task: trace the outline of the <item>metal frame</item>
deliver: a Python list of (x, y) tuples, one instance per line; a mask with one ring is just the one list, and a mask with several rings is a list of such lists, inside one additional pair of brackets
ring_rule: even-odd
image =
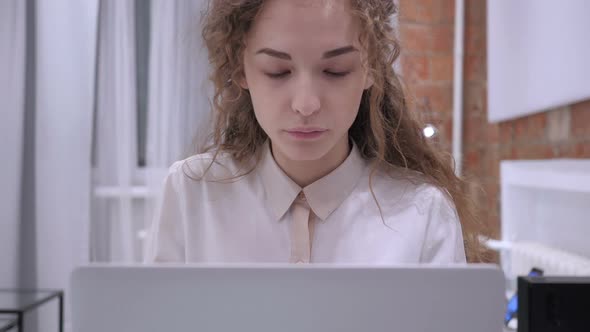
[(0, 322), (9, 322), (7, 323), (0, 323), (1, 324), (6, 324), (4, 325), (0, 325), (0, 332), (7, 332), (17, 326), (17, 319), (13, 318), (5, 318), (7, 319), (2, 318), (1, 320), (0, 318)]
[(30, 293), (47, 292), (48, 294), (40, 300), (36, 301), (29, 305), (21, 308), (10, 309), (0, 308), (0, 314), (9, 314), (16, 315), (16, 319), (15, 323), (9, 323), (8, 330), (2, 330), (4, 331), (8, 331), (16, 325), (19, 332), (23, 332), (24, 324), (24, 317), (25, 313), (32, 311), (42, 305), (56, 298), (58, 301), (58, 332), (64, 332), (64, 292), (60, 290), (49, 290), (41, 289), (37, 290), (23, 289), (12, 290), (8, 289), (0, 289), (0, 292), (19, 293)]

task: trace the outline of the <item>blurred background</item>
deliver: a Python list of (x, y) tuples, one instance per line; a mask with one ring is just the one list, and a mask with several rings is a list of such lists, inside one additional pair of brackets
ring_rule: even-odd
[[(0, 245), (0, 288), (67, 288), (71, 269), (89, 262), (141, 262), (146, 228), (164, 175), (172, 162), (192, 154), (208, 134), (211, 88), (207, 80), (208, 60), (200, 38), (200, 19), (205, 0), (0, 0)], [(471, 191), (493, 233), (488, 246), (499, 253), (498, 260), (507, 274), (507, 285), (535, 265), (557, 274), (590, 274), (590, 243), (584, 236), (590, 233), (590, 48), (588, 41), (590, 2), (584, 0), (399, 0), (399, 15), (393, 18), (403, 49), (396, 68), (407, 84), (411, 107), (425, 122), (424, 134), (454, 157), (458, 173), (472, 180)]]

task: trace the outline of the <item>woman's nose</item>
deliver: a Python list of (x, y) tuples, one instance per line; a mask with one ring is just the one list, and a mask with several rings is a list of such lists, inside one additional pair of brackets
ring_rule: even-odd
[(310, 116), (316, 113), (320, 110), (321, 105), (319, 96), (318, 89), (314, 87), (313, 82), (309, 79), (303, 79), (298, 85), (295, 92), (292, 103), (292, 109), (296, 112), (300, 114), (305, 117)]

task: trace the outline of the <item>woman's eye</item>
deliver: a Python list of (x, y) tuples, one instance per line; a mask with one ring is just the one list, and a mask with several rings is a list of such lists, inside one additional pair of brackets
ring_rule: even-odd
[(346, 71), (342, 72), (331, 71), (328, 70), (324, 71), (328, 76), (337, 77), (343, 77), (349, 74), (351, 72)]
[(267, 76), (273, 79), (278, 79), (283, 78), (289, 75), (290, 73), (290, 71), (283, 71), (285, 72), (273, 73), (266, 73)]
[[(349, 74), (351, 72), (347, 71), (343, 71), (339, 72), (340, 71), (333, 71), (327, 70), (323, 72), (329, 76), (334, 78), (343, 77)], [(281, 72), (271, 73), (266, 73), (267, 76), (273, 79), (279, 79), (284, 78), (291, 74), (291, 72), (289, 71), (285, 71)]]

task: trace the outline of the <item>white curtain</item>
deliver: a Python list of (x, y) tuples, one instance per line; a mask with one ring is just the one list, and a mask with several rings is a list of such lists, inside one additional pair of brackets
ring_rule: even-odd
[(135, 190), (134, 179), (137, 175), (137, 104), (136, 81), (134, 0), (102, 0), (100, 5), (99, 26), (95, 127), (95, 149), (94, 158), (92, 214), (92, 261), (135, 261), (134, 236), (133, 190)]
[(37, 9), (36, 130), (36, 190), (38, 238), (37, 254), (39, 265), (39, 287), (60, 286), (65, 288), (72, 267), (88, 261), (88, 235), (90, 191), (90, 167), (94, 80), (94, 75), (97, 1), (59, 0), (37, 0)]
[[(212, 96), (212, 88), (208, 81), (209, 68), (206, 50), (201, 39), (201, 12), (206, 4), (206, 0), (180, 0), (176, 1), (152, 0), (152, 15), (149, 86), (149, 101), (147, 143), (147, 168), (146, 177), (148, 190), (153, 193), (158, 193), (167, 168), (175, 161), (186, 157), (196, 152), (198, 147), (204, 145), (210, 131), (210, 100)], [(159, 198), (153, 194), (148, 201), (145, 221), (147, 226), (151, 221), (152, 208)]]
[[(209, 128), (209, 98), (212, 92), (207, 87), (208, 63), (206, 50), (202, 46), (199, 21), (204, 0), (180, 0), (174, 1), (160, 0), (144, 1), (122, 0), (102, 0), (99, 21), (98, 68), (95, 149), (95, 165), (93, 177), (92, 248), (92, 261), (108, 261), (137, 262), (142, 260), (145, 231), (151, 222), (152, 209), (159, 193), (162, 180), (172, 162), (186, 157), (195, 152), (195, 147), (206, 138)], [(140, 50), (136, 49), (138, 34), (147, 32), (149, 36), (149, 58), (147, 90), (145, 95), (138, 94), (138, 57)], [(140, 165), (138, 158), (142, 124), (137, 114), (145, 115), (139, 106), (143, 102), (147, 103), (146, 140), (146, 156), (145, 165)], [(149, 27), (138, 24), (137, 20), (145, 5), (150, 5)], [(143, 27), (150, 31), (135, 31)]]
[(167, 167), (174, 161), (183, 158), (195, 152), (195, 147), (205, 141), (209, 128), (209, 99), (213, 93), (207, 78), (209, 69), (206, 49), (203, 46), (200, 29), (200, 19), (205, 0), (179, 0), (175, 1), (153, 0), (152, 9), (152, 39), (150, 57), (150, 64), (148, 128), (148, 166), (156, 168)]
[[(35, 167), (34, 187), (35, 222), (32, 233), (24, 237), (35, 242), (25, 247), (35, 251), (31, 256), (35, 258), (35, 280), (40, 279), (37, 284), (65, 284), (71, 268), (79, 263), (90, 261), (141, 261), (141, 243), (136, 235), (146, 224), (145, 210), (146, 200), (151, 194), (146, 187), (145, 170), (137, 166), (137, 108), (135, 58), (134, 0), (119, 1), (107, 0), (80, 3), (61, 0), (53, 6), (46, 0), (37, 2), (36, 85), (36, 117), (34, 123), (35, 161), (42, 160), (45, 167)], [(19, 172), (22, 151), (15, 151), (14, 170)], [(2, 235), (16, 232), (16, 223), (3, 227)], [(11, 204), (15, 208), (4, 210), (14, 214), (18, 213), (18, 204)], [(91, 140), (94, 149), (91, 181)], [(89, 203), (91, 199), (92, 222), (89, 226)], [(52, 256), (56, 254), (66, 254), (68, 260)], [(12, 149), (23, 144), (14, 144), (5, 146)], [(57, 220), (40, 224), (38, 220)], [(16, 138), (23, 136), (6, 131)], [(12, 249), (19, 243), (8, 243)], [(14, 254), (5, 259), (16, 260)], [(8, 92), (11, 96), (18, 97), (17, 93)], [(48, 245), (56, 250), (45, 250)], [(10, 126), (16, 131), (20, 126)], [(36, 236), (42, 231), (43, 237)]]
[(0, 4), (0, 156), (2, 156), (2, 163), (0, 174), (0, 288), (8, 288), (17, 287), (19, 235), (19, 212), (20, 206), (24, 116), (25, 68), (25, 45), (26, 31), (25, 18), (26, 2), (21, 0), (2, 0)]
[[(88, 262), (89, 243), (88, 238), (91, 171), (90, 163), (93, 110), (96, 33), (98, 0), (36, 0), (36, 21), (35, 136), (35, 168), (33, 174), (22, 174), (35, 177), (35, 225), (36, 286), (40, 288), (58, 288), (67, 290), (70, 274), (74, 267)], [(41, 331), (53, 330), (49, 323), (43, 323), (46, 318), (42, 316)], [(47, 312), (51, 319), (55, 320), (55, 312)], [(66, 310), (69, 302), (66, 296)]]
[[(71, 271), (78, 265), (88, 262), (88, 237), (90, 190), (90, 167), (95, 51), (96, 19), (98, 0), (2, 0), (0, 4), (0, 152), (2, 158), (0, 173), (0, 272), (0, 287), (65, 289), (66, 293), (66, 328), (68, 319), (68, 284)], [(48, 304), (35, 315), (29, 315), (25, 322), (26, 330), (52, 331), (57, 329), (57, 304)]]
[[(0, 173), (0, 287), (57, 288), (66, 290), (66, 330), (68, 326), (68, 280), (73, 269), (90, 261), (141, 261), (141, 234), (151, 219), (150, 212), (155, 194), (159, 192), (161, 179), (172, 162), (193, 153), (197, 142), (203, 140), (209, 130), (209, 98), (211, 94), (207, 80), (208, 67), (206, 53), (201, 43), (199, 18), (204, 0), (153, 0), (151, 8), (151, 40), (149, 73), (146, 165), (138, 163), (138, 110), (135, 15), (136, 5), (148, 2), (141, 0), (1, 0), (0, 5), (0, 154), (3, 158)], [(37, 325), (42, 332), (56, 329), (55, 305), (40, 311)]]

